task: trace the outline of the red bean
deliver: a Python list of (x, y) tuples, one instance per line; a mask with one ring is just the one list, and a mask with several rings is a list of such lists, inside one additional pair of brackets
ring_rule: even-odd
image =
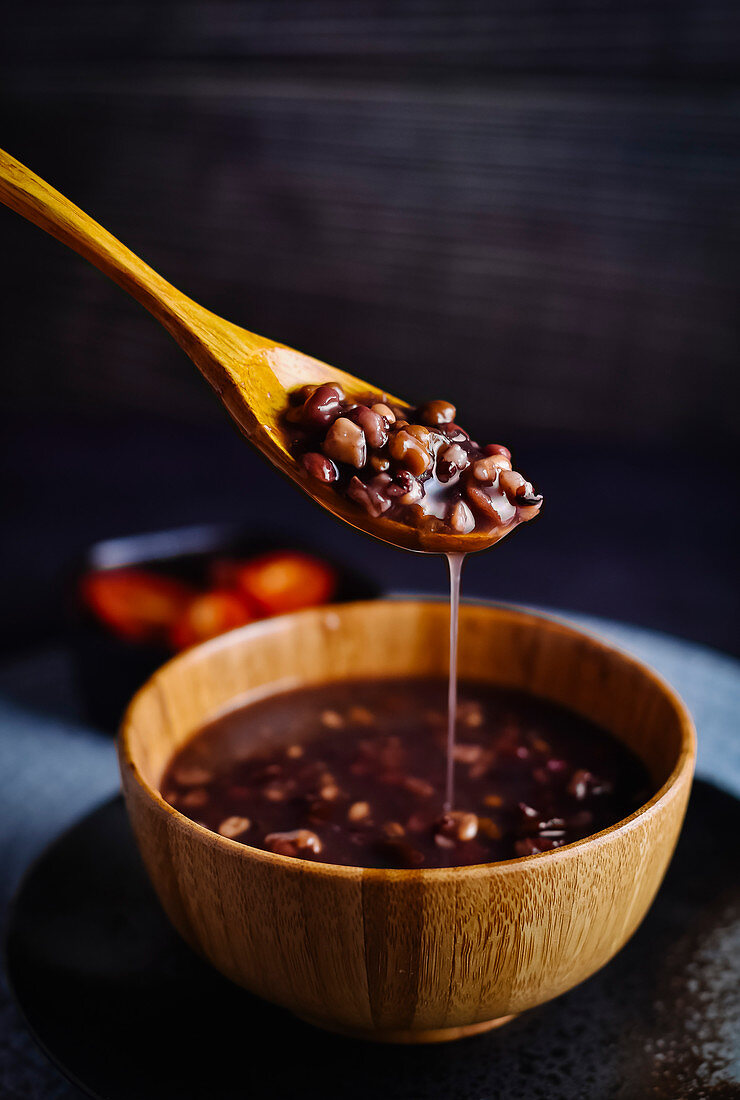
[(450, 517), (450, 526), (456, 533), (463, 534), (467, 534), (471, 532), (475, 529), (475, 518), (469, 506), (464, 501), (460, 500), (454, 504)]
[(567, 788), (569, 793), (578, 800), (582, 800), (587, 797), (599, 795), (607, 793), (611, 790), (611, 784), (600, 779), (585, 769), (578, 769), (573, 775)]
[(234, 839), (250, 829), (251, 823), (249, 819), (241, 816), (230, 816), (222, 821), (218, 827), (218, 831), (221, 835), (231, 839)]
[(309, 475), (317, 480), (326, 483), (331, 483), (337, 480), (338, 476), (337, 466), (328, 458), (316, 452), (308, 452), (302, 456), (302, 462)]
[(531, 503), (522, 504), (521, 501), (528, 498), (518, 498), (517, 502), (518, 508), (518, 518), (524, 521), (527, 521), (533, 518), (539, 513), (543, 498), (539, 496)]
[(369, 464), (373, 470), (379, 473), (386, 472), (390, 467), (390, 461), (384, 454), (374, 454), (370, 456)]
[(304, 857), (310, 853), (319, 854), (323, 847), (320, 839), (314, 832), (304, 829), (299, 829), (288, 832), (269, 833), (265, 838), (265, 843), (270, 850), (278, 854)]
[(489, 495), (483, 488), (471, 481), (466, 485), (465, 489), (468, 499), (472, 505), (485, 515), (497, 525), (505, 525), (511, 522), (515, 514), (505, 497), (501, 498), (500, 494), (493, 496)]
[(376, 403), (371, 408), (371, 410), (379, 415), (383, 416), (387, 423), (389, 425), (393, 424), (397, 419), (395, 414), (389, 406), (383, 403)]
[(423, 489), (418, 480), (407, 470), (399, 470), (389, 482), (385, 491), (388, 497), (393, 498), (395, 502), (406, 505), (412, 504), (420, 500), (423, 495)]
[(446, 482), (469, 466), (470, 460), (467, 451), (456, 442), (441, 449), (438, 454), (437, 467), (437, 475), (440, 481)]
[(523, 494), (527, 489), (532, 490), (531, 486), (520, 473), (512, 470), (502, 470), (499, 479), (499, 485), (502, 491), (506, 493), (512, 503), (516, 503), (516, 497)]
[(445, 837), (455, 841), (467, 841), (475, 838), (478, 831), (478, 819), (476, 814), (462, 811), (451, 811), (444, 814), (436, 824), (436, 831), (438, 836)]
[(346, 494), (354, 501), (360, 505), (374, 518), (378, 518), (391, 507), (391, 500), (372, 486), (363, 482), (355, 475), (350, 482)]
[(309, 397), (303, 407), (302, 422), (306, 427), (318, 429), (327, 428), (340, 415), (340, 402), (343, 396), (341, 389), (337, 385), (325, 384), (318, 387)]
[(413, 776), (407, 776), (402, 784), (406, 790), (415, 795), (422, 798), (431, 798), (435, 793), (435, 789), (433, 785), (426, 780)]
[(428, 427), (418, 424), (409, 424), (406, 428), (407, 432), (421, 443), (428, 451), (433, 446), (434, 434)]
[(433, 462), (430, 454), (418, 439), (407, 431), (402, 429), (392, 434), (389, 445), (391, 457), (404, 466), (413, 474), (417, 476), (427, 471)]
[(433, 426), (451, 423), (454, 421), (456, 414), (456, 407), (449, 402), (441, 400), (435, 400), (426, 403), (418, 408), (416, 414), (421, 423)]
[(384, 446), (388, 438), (388, 425), (382, 416), (363, 405), (359, 405), (347, 413), (347, 417), (362, 428), (369, 446), (378, 450)]
[(485, 455), (502, 455), (511, 461), (511, 451), (503, 445), (499, 444), (488, 444), (483, 449)]
[(494, 455), (478, 460), (473, 464), (473, 475), (478, 481), (491, 482), (495, 481), (500, 472), (504, 471), (508, 472), (511, 467), (510, 460), (501, 455)]
[(339, 417), (332, 424), (323, 443), (324, 454), (335, 461), (345, 463), (359, 469), (365, 464), (367, 452), (365, 436), (361, 428), (350, 420), (344, 417)]
[(318, 384), (308, 384), (310, 385), (305, 385), (294, 391), (289, 396), (292, 405), (303, 405), (308, 399), (318, 388)]

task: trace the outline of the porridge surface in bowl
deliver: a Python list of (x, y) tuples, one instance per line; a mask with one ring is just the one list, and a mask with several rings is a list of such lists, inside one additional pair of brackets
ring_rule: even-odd
[(612, 735), (567, 709), (523, 693), (463, 681), (457, 713), (454, 809), (444, 812), (447, 741), (447, 681), (440, 679), (350, 681), (275, 695), (226, 713), (198, 731), (173, 758), (161, 782), (162, 795), (179, 811), (223, 836), (280, 854), (335, 864), (385, 868), (422, 868), (479, 864), (549, 851), (613, 825), (637, 809), (653, 792), (645, 766)]

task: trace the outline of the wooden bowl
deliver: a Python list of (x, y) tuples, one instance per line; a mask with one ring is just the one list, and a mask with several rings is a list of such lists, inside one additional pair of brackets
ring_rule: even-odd
[(136, 695), (122, 723), (119, 752), (126, 804), (146, 867), (166, 913), (185, 940), (230, 980), (322, 1027), (381, 1041), (424, 1042), (452, 1039), (488, 1029), (575, 986), (610, 960), (640, 924), (660, 885), (676, 843), (688, 799), (696, 753), (692, 720), (677, 695), (645, 665), (567, 625), (518, 610), (466, 604), (461, 608), (459, 650), (463, 678), (524, 689), (571, 708), (609, 729), (644, 760), (657, 794), (629, 818), (593, 836), (549, 853), (473, 867), (418, 870), (376, 870), (321, 864), (268, 853), (218, 836), (181, 815), (162, 799), (157, 785), (172, 754), (202, 723), (249, 694), (357, 677), (447, 675), (448, 606), (438, 602), (375, 601), (307, 611), (250, 625), (183, 653), (158, 671)]

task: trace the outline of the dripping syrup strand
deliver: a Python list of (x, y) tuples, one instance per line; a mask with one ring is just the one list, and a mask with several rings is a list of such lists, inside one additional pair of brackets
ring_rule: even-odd
[(457, 703), (457, 659), (460, 581), (465, 554), (461, 553), (446, 554), (450, 581), (449, 656), (448, 707), (448, 716), (445, 800), (443, 808), (445, 812), (451, 811), (454, 804), (454, 776)]

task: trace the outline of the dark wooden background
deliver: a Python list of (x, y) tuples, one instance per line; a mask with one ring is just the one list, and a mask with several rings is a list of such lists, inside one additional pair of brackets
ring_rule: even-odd
[[(492, 563), (474, 565), (473, 590), (630, 617), (730, 647), (736, 645), (738, 258), (740, 236), (740, 8), (735, 0), (500, 0), (240, 0), (30, 1), (6, 6), (0, 50), (2, 144), (83, 206), (181, 288), (219, 313), (413, 396), (450, 395), (479, 433), (514, 441), (523, 467), (549, 493), (547, 518)], [(7, 430), (3, 475), (9, 535), (0, 563), (13, 580), (3, 595), (9, 632), (58, 622), (54, 566), (87, 538), (168, 522), (255, 513), (269, 525), (293, 510), (292, 497), (275, 506), (256, 492), (265, 478), (223, 430), (220, 411), (187, 361), (143, 312), (90, 267), (14, 217), (0, 213), (0, 323)], [(380, 554), (393, 584), (433, 575)], [(230, 463), (231, 483), (218, 478), (221, 463)], [(320, 538), (336, 537), (311, 516)]]

